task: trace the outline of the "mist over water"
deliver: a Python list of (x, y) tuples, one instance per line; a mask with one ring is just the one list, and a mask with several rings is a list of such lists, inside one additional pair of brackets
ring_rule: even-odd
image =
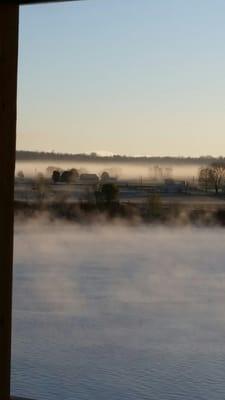
[(33, 222), (15, 225), (14, 304), (13, 329), (13, 394), (46, 400), (103, 399), (115, 400), (122, 399), (138, 400), (143, 399), (197, 399), (218, 400), (224, 398), (225, 352), (225, 230), (221, 229), (146, 227), (127, 227), (120, 224), (82, 227), (71, 224), (54, 223), (50, 225), (45, 222)]

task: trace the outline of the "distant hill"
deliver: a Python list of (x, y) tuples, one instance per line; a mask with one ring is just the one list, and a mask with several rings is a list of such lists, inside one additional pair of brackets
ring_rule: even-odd
[(186, 164), (184, 165), (193, 164), (201, 165), (209, 164), (216, 161), (221, 161), (225, 162), (225, 157), (220, 157), (218, 158), (210, 156), (194, 157), (173, 157), (165, 156), (159, 157), (155, 156), (151, 157), (147, 156), (137, 156), (139, 157), (121, 155), (105, 156), (100, 156), (95, 153), (87, 154), (70, 154), (66, 153), (44, 152), (26, 151), (20, 150), (16, 152), (16, 161), (69, 161), (90, 162), (102, 162), (106, 163), (108, 162), (133, 163), (137, 163), (144, 164), (148, 163), (173, 164)]

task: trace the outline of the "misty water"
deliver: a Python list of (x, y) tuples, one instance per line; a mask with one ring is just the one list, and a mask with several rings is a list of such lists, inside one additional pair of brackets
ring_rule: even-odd
[(224, 398), (225, 380), (225, 230), (220, 229), (127, 227), (117, 224), (113, 226), (83, 227), (74, 225), (44, 224), (34, 222), (30, 224), (16, 224), (15, 232), (13, 343), (12, 388), (14, 394), (42, 400), (112, 400), (127, 399), (131, 400), (196, 399), (218, 400)]

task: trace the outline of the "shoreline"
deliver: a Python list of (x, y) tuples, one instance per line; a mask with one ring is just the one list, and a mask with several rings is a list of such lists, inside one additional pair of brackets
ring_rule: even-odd
[(59, 202), (55, 201), (45, 203), (44, 201), (35, 202), (19, 201), (14, 200), (14, 210), (15, 220), (31, 220), (34, 218), (46, 217), (49, 221), (59, 220), (82, 225), (91, 225), (100, 223), (104, 223), (112, 224), (116, 221), (120, 221), (128, 225), (142, 225), (153, 226), (157, 225), (168, 226), (185, 226), (189, 225), (193, 226), (218, 227), (225, 227), (225, 206), (220, 207), (215, 206), (211, 209), (203, 204), (202, 207), (186, 207), (182, 204), (175, 203), (163, 204), (157, 198), (151, 202), (138, 204), (114, 202), (110, 204), (103, 203), (98, 205), (93, 203), (82, 202), (78, 203)]

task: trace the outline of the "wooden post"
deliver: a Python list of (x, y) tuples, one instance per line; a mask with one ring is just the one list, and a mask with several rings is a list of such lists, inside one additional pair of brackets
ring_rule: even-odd
[(19, 5), (5, 2), (0, 4), (0, 400), (9, 400), (10, 396), (11, 337), (12, 296), (12, 274), (13, 252), (13, 207), (14, 185), (15, 153), (16, 129), (16, 107), (17, 85), (17, 68), (18, 46), (18, 23)]

